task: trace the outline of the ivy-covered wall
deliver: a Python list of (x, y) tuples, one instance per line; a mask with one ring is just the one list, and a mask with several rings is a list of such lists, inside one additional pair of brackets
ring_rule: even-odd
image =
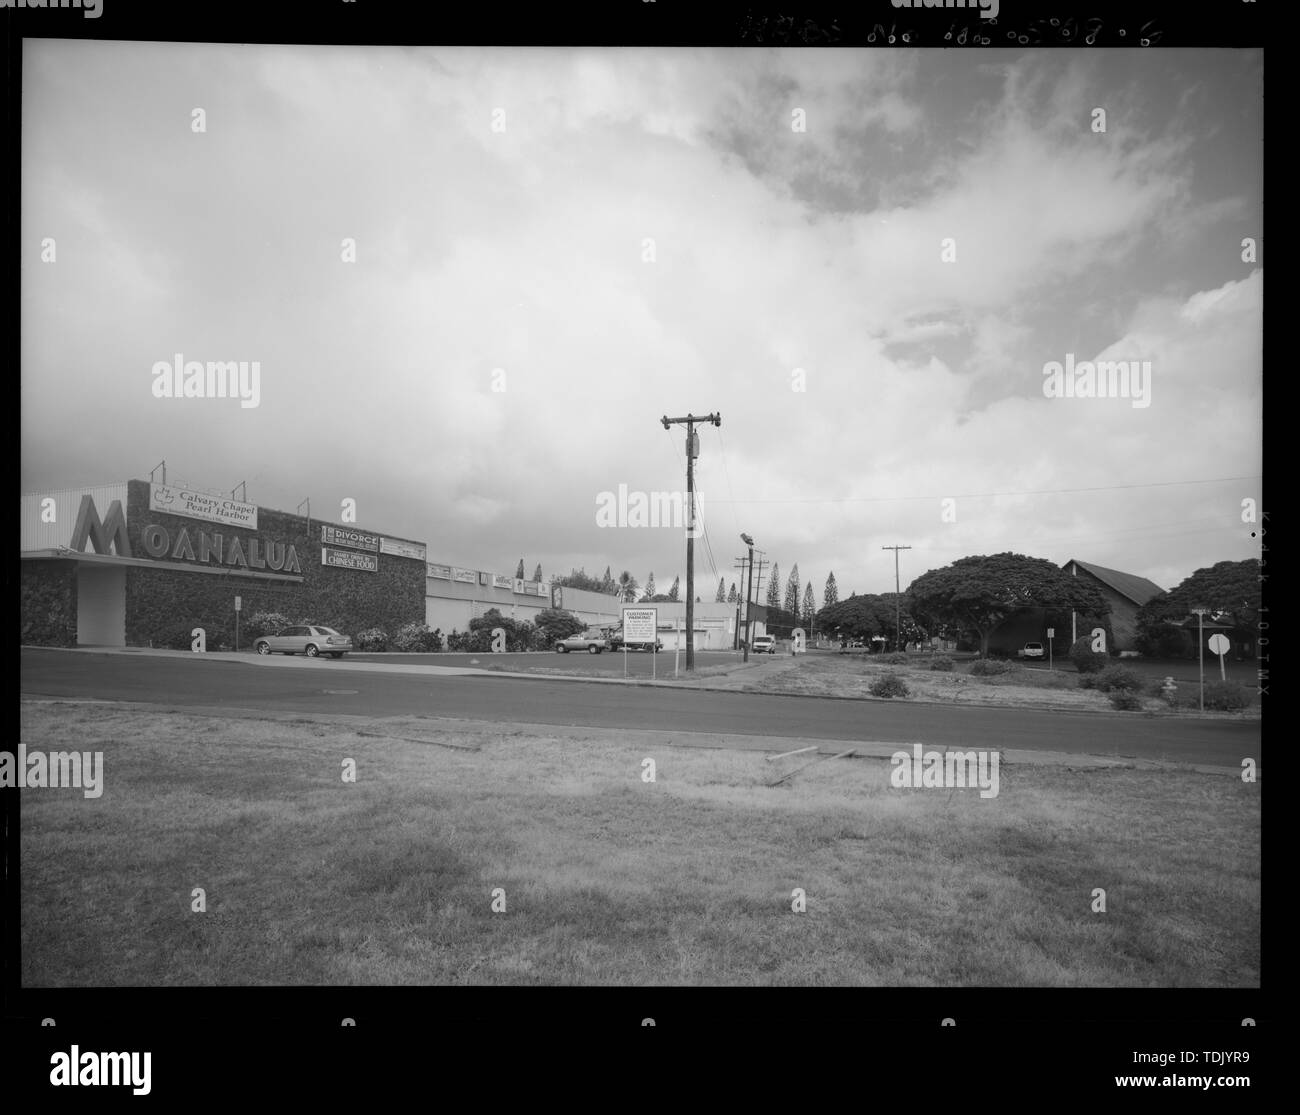
[(25, 645), (63, 647), (75, 646), (77, 639), (77, 593), (74, 564), (69, 561), (21, 561), (20, 642)]
[[(224, 570), (223, 575), (193, 574), (137, 567), (126, 569), (126, 645), (188, 648), (193, 627), (205, 628), (208, 650), (227, 649), (234, 645), (234, 596), (242, 596), (241, 624), (257, 612), (278, 612), (289, 616), (292, 622), (315, 622), (354, 636), (360, 631), (377, 626), (392, 632), (405, 623), (424, 622), (426, 569), (424, 561), (379, 553), (378, 573), (321, 566), (320, 519), (307, 522), (302, 516), (259, 508), (257, 531), (150, 510), (148, 483), (132, 480), (128, 485), (128, 535), (134, 557), (148, 557), (141, 534), (148, 523), (164, 527), (174, 548), (183, 527), (198, 553), (198, 531), (221, 535), (226, 552), (236, 537), (247, 555), (255, 538), (264, 551), (267, 540), (295, 547), (303, 583), (279, 582), (239, 576), (235, 566), (183, 561)], [(240, 644), (244, 649), (251, 643), (241, 626)], [(181, 561), (170, 554), (157, 560)]]

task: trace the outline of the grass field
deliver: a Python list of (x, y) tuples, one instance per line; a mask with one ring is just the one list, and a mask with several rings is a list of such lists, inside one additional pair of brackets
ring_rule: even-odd
[[(29, 749), (103, 751), (104, 792), (93, 800), (72, 789), (21, 791), (22, 975), (26, 986), (301, 984), (1259, 986), (1261, 784), (1190, 772), (1002, 764), (1000, 796), (982, 800), (977, 791), (893, 790), (884, 759), (854, 759), (818, 764), (775, 789), (764, 784), (808, 757), (768, 763), (758, 752), (672, 746), (667, 733), (618, 733), (417, 720), (218, 719), (105, 705), (23, 702), (21, 739)], [(1107, 913), (1092, 913), (1093, 888), (1106, 889)], [(192, 890), (205, 889), (207, 912), (192, 913)], [(805, 914), (790, 909), (795, 887), (808, 896)], [(646, 756), (657, 762), (656, 782), (641, 780)], [(342, 763), (356, 760), (357, 782), (342, 782)], [(492, 912), (494, 888), (504, 888), (505, 912)]]
[[(864, 698), (870, 697), (872, 683), (889, 672), (903, 678), (910, 691), (908, 698), (954, 704), (995, 704), (1008, 707), (1049, 707), (1085, 711), (1115, 711), (1105, 692), (1078, 688), (1079, 673), (1069, 664), (1055, 670), (1012, 663), (1009, 673), (984, 677), (969, 674), (973, 661), (958, 661), (953, 671), (931, 671), (928, 656), (917, 656), (906, 664), (892, 664), (865, 656), (814, 654), (790, 662), (788, 670), (751, 680), (739, 673), (734, 676), (738, 687), (747, 691)], [(1141, 693), (1142, 708), (1127, 715), (1200, 716), (1195, 706), (1196, 685), (1179, 681), (1180, 708), (1172, 709), (1159, 697)], [(1248, 709), (1233, 713), (1206, 711), (1205, 716), (1260, 718), (1258, 696)], [(1154, 678), (1160, 676), (1150, 666), (1140, 671)]]

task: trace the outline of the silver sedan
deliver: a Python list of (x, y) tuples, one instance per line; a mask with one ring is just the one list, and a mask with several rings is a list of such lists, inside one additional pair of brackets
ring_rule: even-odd
[(258, 654), (267, 655), (274, 653), (291, 654), (301, 653), (311, 657), (327, 655), (338, 660), (354, 648), (350, 638), (331, 628), (317, 625), (299, 625), (287, 628), (274, 635), (259, 637), (254, 643), (254, 649)]

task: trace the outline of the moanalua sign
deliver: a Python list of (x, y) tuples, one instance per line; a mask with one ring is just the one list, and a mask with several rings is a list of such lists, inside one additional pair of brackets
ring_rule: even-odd
[(157, 524), (146, 524), (141, 531), (141, 544), (152, 558), (170, 558), (207, 564), (214, 563), (243, 568), (264, 569), (286, 573), (302, 573), (294, 545), (277, 542), (273, 540), (253, 538), (248, 541), (246, 550), (243, 541), (235, 536), (226, 541), (220, 533), (210, 534), (202, 528), (196, 531), (197, 538), (192, 538), (188, 528), (182, 527), (176, 533), (174, 542), (168, 530)]

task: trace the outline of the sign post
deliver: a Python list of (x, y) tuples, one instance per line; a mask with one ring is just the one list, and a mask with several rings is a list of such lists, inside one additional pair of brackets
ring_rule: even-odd
[(1198, 607), (1192, 610), (1198, 617), (1198, 651), (1200, 686), (1199, 710), (1203, 715), (1204, 709), (1204, 656), (1205, 642), (1203, 632), (1203, 619), (1208, 609)]
[(1229, 640), (1223, 634), (1217, 633), (1210, 637), (1208, 645), (1211, 651), (1219, 656), (1221, 672), (1221, 680), (1226, 681), (1226, 672), (1224, 656), (1230, 648)]
[(242, 599), (240, 595), (236, 595), (234, 599), (235, 623), (235, 642), (234, 649), (238, 653), (239, 643), (239, 619), (242, 606)]
[(1049, 657), (1049, 671), (1053, 669), (1053, 648), (1052, 644), (1054, 637), (1054, 628), (1048, 628), (1046, 634), (1047, 634)]

